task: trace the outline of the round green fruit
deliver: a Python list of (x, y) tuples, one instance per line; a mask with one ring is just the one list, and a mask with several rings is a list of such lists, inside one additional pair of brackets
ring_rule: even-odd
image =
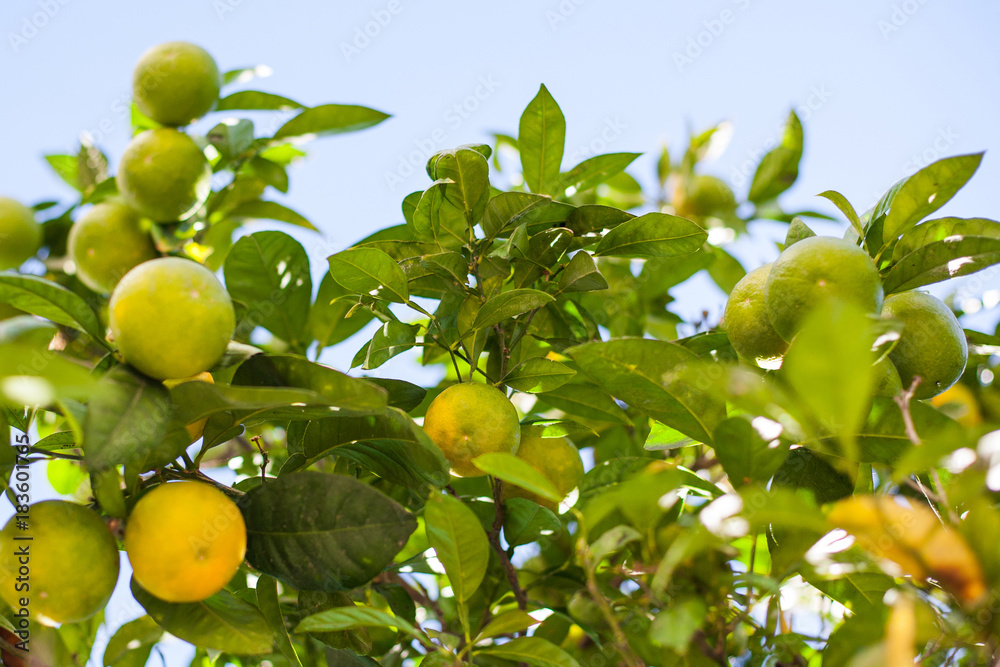
[(155, 222), (167, 224), (183, 220), (194, 214), (205, 202), (210, 194), (212, 171), (209, 163), (200, 147), (186, 134), (170, 128), (159, 128), (145, 131), (134, 137), (123, 154), (116, 178), (118, 188), (128, 205)]
[(141, 112), (160, 124), (171, 126), (186, 125), (210, 111), (217, 101), (221, 86), (221, 77), (216, 63), (210, 54), (196, 45), (181, 41), (174, 41), (160, 44), (149, 49), (140, 58), (133, 72), (133, 100)]
[(724, 317), (724, 326), (733, 347), (742, 357), (758, 365), (766, 365), (784, 355), (788, 345), (775, 330), (768, 318), (765, 299), (765, 287), (772, 265), (768, 263), (750, 272), (739, 281), (732, 291), (726, 305)]
[(914, 398), (925, 399), (938, 395), (953, 385), (963, 374), (968, 358), (968, 346), (964, 332), (954, 313), (941, 301), (932, 295), (921, 292), (906, 292), (886, 297), (881, 315), (902, 321), (904, 327), (898, 343), (889, 356), (899, 373), (903, 387), (909, 388), (915, 377), (920, 377), (921, 381), (914, 393)]
[(95, 205), (71, 227), (68, 240), (68, 252), (76, 266), (77, 275), (84, 284), (98, 293), (110, 293), (121, 278), (138, 264), (160, 256), (145, 227), (145, 222), (137, 212), (122, 203), (112, 201)]
[(37, 253), (42, 244), (43, 238), (42, 226), (35, 220), (33, 211), (16, 200), (0, 196), (0, 270), (15, 269)]
[(113, 291), (109, 305), (109, 322), (112, 336), (126, 362), (147, 375), (159, 380), (186, 378), (207, 371), (221, 359), (233, 334), (235, 326), (235, 313), (228, 293), (212, 272), (194, 261), (173, 257), (166, 257), (145, 262), (126, 274)]
[(720, 179), (709, 175), (700, 174), (694, 176), (689, 180), (680, 182), (674, 192), (673, 201), (675, 212), (678, 216), (689, 218), (702, 218), (710, 216), (720, 217), (730, 214), (735, 211), (737, 204), (734, 193), (726, 183)]
[[(516, 456), (528, 463), (550, 481), (563, 498), (578, 486), (584, 474), (584, 468), (578, 448), (565, 438), (545, 438), (533, 433), (530, 428), (525, 428), (522, 432)], [(511, 484), (504, 484), (503, 489), (503, 498), (523, 498), (531, 500), (553, 511), (558, 511), (558, 503)]]
[[(61, 500), (49, 500), (30, 505), (26, 519), (11, 518), (0, 534), (0, 595), (14, 610), (23, 607), (19, 599), (26, 596), (25, 592), (17, 590), (17, 577), (23, 575), (26, 567), (30, 579), (29, 614), (40, 623), (50, 626), (62, 623), (75, 623), (89, 618), (105, 607), (115, 587), (119, 572), (119, 554), (115, 539), (99, 515), (85, 506)], [(30, 545), (29, 563), (25, 566), (19, 559), (17, 547)], [(27, 529), (19, 527), (19, 520), (27, 524)], [(30, 542), (16, 538), (31, 537)]]
[(786, 249), (772, 265), (765, 287), (765, 300), (768, 317), (774, 329), (783, 340), (791, 342), (806, 314), (825, 301), (835, 299), (853, 302), (866, 312), (878, 313), (883, 301), (883, 289), (876, 266), (866, 252), (849, 241), (832, 237), (816, 236), (798, 241)]
[(875, 364), (873, 373), (874, 377), (873, 388), (873, 396), (889, 397), (896, 396), (902, 389), (902, 382), (898, 371), (895, 366), (889, 358), (885, 357)]

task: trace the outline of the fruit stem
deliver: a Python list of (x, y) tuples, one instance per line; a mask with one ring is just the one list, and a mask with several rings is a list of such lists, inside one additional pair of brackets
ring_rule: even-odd
[(504, 518), (502, 491), (502, 481), (493, 477), (493, 496), (495, 508), (495, 514), (492, 529), (489, 534), (489, 541), (497, 555), (502, 565), (520, 610), (527, 611), (527, 596), (520, 584), (517, 576), (517, 572), (500, 543), (500, 532), (503, 526)]

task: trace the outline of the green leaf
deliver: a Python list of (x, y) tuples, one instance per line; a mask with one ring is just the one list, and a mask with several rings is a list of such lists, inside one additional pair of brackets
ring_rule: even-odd
[(254, 127), (252, 121), (245, 119), (240, 119), (234, 122), (229, 121), (218, 124), (209, 130), (206, 136), (207, 141), (216, 148), (221, 156), (222, 164), (235, 159), (249, 151), (254, 144)]
[(273, 631), (275, 643), (281, 654), (292, 664), (301, 667), (301, 663), (290, 640), (284, 621), (278, 598), (278, 583), (276, 579), (267, 575), (262, 575), (258, 580), (255, 587), (258, 606)]
[(83, 187), (81, 187), (79, 175), (79, 162), (77, 156), (73, 155), (47, 155), (43, 157), (53, 170), (64, 182), (77, 191), (83, 191)]
[(329, 256), (330, 273), (339, 284), (357, 294), (374, 296), (396, 302), (405, 303), (409, 299), (406, 276), (395, 260), (383, 251), (367, 247), (354, 247), (333, 255)]
[(473, 329), (487, 328), (500, 323), (506, 320), (542, 307), (556, 300), (551, 296), (538, 290), (530, 289), (514, 289), (497, 295), (485, 302), (480, 309), (472, 326)]
[(364, 381), (382, 388), (388, 393), (388, 405), (399, 409), (405, 412), (410, 412), (422, 403), (428, 391), (421, 386), (402, 380), (364, 376)]
[(827, 199), (833, 203), (847, 218), (851, 226), (860, 238), (864, 236), (864, 231), (863, 226), (854, 208), (846, 198), (840, 193), (833, 190), (828, 190), (817, 195)]
[(564, 153), (566, 125), (563, 113), (543, 84), (536, 96), (529, 104), (521, 116), (518, 134), (518, 148), (520, 155), (524, 180), (530, 190), (535, 193), (548, 194), (555, 194), (554, 188), (559, 178), (562, 159)]
[(485, 655), (499, 658), (513, 662), (521, 662), (534, 667), (580, 667), (576, 659), (553, 643), (538, 637), (519, 637), (500, 645), (475, 650), (474, 655)]
[(445, 570), (457, 601), (463, 603), (471, 598), (483, 581), (489, 560), (489, 547), (487, 537), (479, 520), (473, 511), (458, 499), (442, 493), (434, 493), (425, 504), (425, 517), (427, 538)]
[(613, 153), (594, 156), (583, 161), (562, 176), (560, 183), (553, 191), (557, 194), (561, 194), (572, 188), (577, 192), (583, 192), (595, 186), (620, 173), (642, 154), (639, 153)]
[(625, 222), (635, 219), (635, 215), (610, 206), (594, 205), (586, 205), (572, 210), (566, 221), (566, 226), (578, 236), (600, 231), (604, 229), (612, 229)]
[(252, 200), (241, 203), (228, 213), (230, 218), (246, 220), (265, 219), (283, 222), (315, 231), (319, 231), (304, 216), (274, 201)]
[(126, 367), (118, 366), (102, 377), (89, 403), (83, 425), (83, 447), (86, 465), (90, 471), (102, 471), (112, 467), (141, 459), (158, 446), (166, 434), (171, 414), (168, 390), (161, 384), (129, 371)]
[(726, 293), (731, 293), (735, 286), (746, 274), (744, 267), (730, 254), (720, 247), (713, 247), (712, 252), (714, 259), (707, 269), (714, 282)]
[(474, 641), (477, 642), (483, 639), (520, 632), (540, 623), (524, 611), (518, 610), (512, 610), (500, 614), (494, 617), (479, 634)]
[(293, 137), (322, 136), (358, 131), (375, 125), (389, 118), (388, 114), (361, 106), (328, 104), (307, 109), (284, 124), (274, 135), (273, 140), (285, 139)]
[(110, 639), (104, 651), (102, 664), (106, 667), (142, 667), (146, 664), (154, 645), (161, 640), (164, 630), (150, 616), (146, 615), (126, 623), (118, 628)]
[(883, 282), (886, 295), (901, 292), (948, 279), (977, 272), (1000, 262), (1000, 238), (980, 236), (955, 236), (942, 241), (936, 241), (923, 246), (900, 259), (886, 275)]
[(887, 241), (891, 241), (915, 226), (918, 222), (944, 205), (963, 187), (977, 170), (983, 157), (983, 152), (946, 158), (936, 161), (906, 179), (894, 197), (883, 227), (883, 238)]
[(543, 497), (554, 502), (562, 501), (563, 496), (545, 476), (529, 463), (511, 454), (503, 452), (493, 452), (480, 455), (471, 460), (473, 464), (482, 471), (497, 478)]
[(781, 465), (788, 453), (788, 445), (777, 440), (766, 441), (748, 420), (738, 417), (725, 419), (714, 430), (713, 448), (730, 481), (736, 489), (753, 482), (765, 483)]
[(310, 307), (312, 287), (308, 257), (301, 245), (289, 235), (276, 231), (261, 231), (240, 238), (229, 251), (224, 264), (224, 273), (227, 289), (234, 299), (247, 307), (236, 330), (248, 335), (254, 326), (263, 327), (296, 349), (304, 349), (309, 342), (305, 329)]
[(21, 310), (86, 333), (98, 343), (110, 349), (105, 339), (104, 329), (101, 325), (96, 313), (81, 297), (59, 285), (39, 277), (11, 272), (0, 272), (0, 301)]
[(554, 390), (537, 394), (538, 399), (549, 405), (569, 414), (591, 420), (616, 424), (630, 425), (631, 421), (622, 408), (604, 391), (595, 385), (589, 384), (568, 383)]
[(435, 242), (443, 247), (458, 247), (466, 243), (470, 237), (470, 226), (463, 209), (450, 201), (447, 195), (447, 188), (450, 184), (446, 182), (436, 182), (422, 193), (413, 212), (412, 220), (408, 225), (416, 239)]
[(451, 180), (443, 188), (445, 198), (452, 204), (463, 211), (466, 221), (472, 226), (484, 215), (490, 195), (489, 168), (485, 157), (479, 152), (469, 149), (460, 149), (439, 154), (432, 158), (433, 166), (429, 168), (433, 180)]
[(533, 542), (546, 535), (556, 534), (562, 530), (562, 523), (554, 512), (532, 500), (524, 498), (510, 498), (504, 502), (504, 522), (503, 527), (505, 539), (510, 546), (517, 546)]
[[(257, 156), (250, 159), (250, 166), (257, 177), (282, 193), (287, 193), (289, 186), (288, 174), (285, 167), (273, 161)], [(303, 217), (287, 208), (281, 207), (285, 210), (271, 214), (275, 216), (280, 215), (291, 218), (291, 221), (276, 217), (274, 218), (309, 228), (316, 231), (314, 227)], [(261, 215), (262, 218), (268, 218), (268, 215)]]
[(575, 254), (566, 266), (559, 278), (558, 284), (560, 292), (580, 292), (597, 291), (607, 289), (609, 285), (606, 279), (600, 272), (590, 254), (581, 250)]
[(428, 484), (440, 487), (450, 482), (449, 466), (440, 450), (408, 415), (397, 409), (387, 409), (384, 413), (365, 417), (335, 417), (289, 426), (289, 458), (281, 470), (281, 475), (308, 467), (330, 455), (341, 456), (352, 461), (384, 478), (409, 488), (424, 490)]
[(681, 346), (663, 341), (634, 338), (625, 338), (604, 342), (588, 343), (570, 348), (565, 351), (591, 380), (614, 396), (663, 423), (700, 442), (711, 443), (712, 431), (726, 417), (725, 403), (694, 387), (682, 377), (687, 366), (698, 359), (694, 354)]
[(821, 505), (836, 501), (852, 494), (854, 489), (851, 480), (832, 466), (825, 460), (807, 448), (800, 447), (791, 451), (784, 462), (774, 474), (773, 488), (804, 489), (810, 492), (817, 505)]
[(950, 238), (967, 236), (980, 237), (1000, 238), (1000, 222), (984, 218), (972, 218), (968, 219), (952, 217), (946, 217), (923, 222), (901, 236), (893, 248), (892, 258), (894, 263), (923, 246)]
[(856, 454), (854, 435), (865, 419), (874, 383), (871, 327), (867, 316), (860, 308), (849, 302), (823, 303), (808, 315), (803, 326), (785, 355), (782, 369), (788, 381), (809, 408), (826, 426), (839, 435), (847, 457), (852, 460)]
[(525, 223), (530, 230), (536, 227), (547, 228), (567, 220), (576, 209), (572, 206), (555, 202), (549, 197), (541, 195), (522, 192), (504, 192), (490, 199), (481, 224), (487, 239), (492, 239), (507, 234)]
[(393, 357), (410, 349), (415, 345), (417, 326), (392, 320), (383, 324), (375, 333), (372, 339), (361, 351), (352, 364), (352, 367), (359, 365), (366, 370), (377, 368)]
[(217, 104), (215, 111), (240, 110), (284, 110), (303, 109), (303, 105), (288, 98), (273, 94), (259, 91), (248, 90), (234, 93), (220, 99)]
[[(301, 619), (330, 609), (355, 607), (355, 602), (346, 594), (342, 592), (314, 591), (298, 591), (298, 605)], [(342, 631), (310, 633), (314, 638), (330, 647), (340, 649), (348, 649), (363, 655), (370, 653), (372, 648), (372, 639), (364, 626)]]
[(562, 363), (541, 357), (532, 357), (514, 367), (505, 377), (501, 379), (501, 383), (523, 392), (534, 393), (551, 391), (565, 384), (577, 373)]
[(707, 240), (707, 231), (691, 220), (668, 214), (653, 212), (622, 223), (609, 231), (597, 246), (595, 254), (599, 256), (637, 257), (642, 258), (682, 256), (699, 251)]
[(157, 599), (139, 586), (133, 578), (131, 585), (131, 592), (135, 599), (162, 628), (171, 634), (198, 647), (230, 652), (239, 655), (257, 655), (271, 652), (273, 646), (272, 631), (263, 615), (256, 607), (224, 590), (200, 602), (188, 603), (170, 603)]
[(375, 627), (392, 628), (410, 635), (425, 644), (429, 644), (427, 637), (404, 619), (374, 608), (363, 606), (353, 606), (349, 607), (338, 607), (320, 612), (304, 618), (295, 629), (295, 633), (312, 632), (335, 632), (365, 627)]
[(20, 405), (39, 404), (43, 407), (60, 398), (66, 398), (83, 401), (91, 397), (98, 379), (84, 366), (50, 349), (47, 339), (22, 342), (0, 342), (3, 353), (0, 357), (0, 378), (3, 382), (0, 386), (0, 395), (6, 396), (8, 400)]
[(747, 200), (757, 204), (774, 199), (789, 188), (796, 181), (803, 148), (803, 130), (799, 119), (793, 110), (789, 115), (783, 133), (781, 144), (763, 157), (754, 175)]
[(373, 312), (366, 307), (352, 310), (359, 300), (341, 298), (351, 293), (334, 280), (332, 275), (328, 271), (322, 278), (315, 302), (310, 310), (307, 323), (309, 335), (318, 342), (321, 349), (345, 340), (359, 331), (373, 319)]
[(253, 567), (299, 589), (320, 590), (348, 590), (364, 584), (379, 574), (401, 549), (416, 526), (415, 518), (398, 504), (372, 487), (347, 476), (307, 471), (302, 471), (269, 480), (247, 493), (241, 506), (247, 527), (247, 560)]
[(690, 642), (694, 634), (701, 626), (705, 619), (708, 610), (706, 604), (702, 599), (695, 597), (690, 597), (680, 601), (675, 600), (665, 609), (657, 614), (650, 626), (649, 633), (650, 640), (653, 644), (667, 648), (681, 655), (687, 655)]

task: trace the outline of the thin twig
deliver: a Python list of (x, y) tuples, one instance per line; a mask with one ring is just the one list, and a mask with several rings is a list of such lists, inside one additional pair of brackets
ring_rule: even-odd
[(947, 493), (936, 468), (932, 468), (930, 472), (931, 478), (935, 491), (941, 502), (947, 512), (949, 520), (952, 524), (957, 524), (959, 519), (952, 506), (948, 500)]
[(915, 392), (921, 381), (920, 376), (916, 376), (909, 388), (902, 391), (892, 398), (900, 408), (904, 424), (905, 433), (908, 439), (916, 446), (921, 445), (921, 441), (915, 427), (910, 409), (910, 404)]
[(488, 535), (490, 544), (496, 552), (504, 570), (519, 608), (523, 611), (527, 609), (527, 596), (520, 584), (517, 576), (517, 572), (500, 543), (500, 532), (503, 526), (504, 516), (502, 493), (502, 480), (493, 478), (493, 496), (495, 507), (495, 514), (492, 528)]

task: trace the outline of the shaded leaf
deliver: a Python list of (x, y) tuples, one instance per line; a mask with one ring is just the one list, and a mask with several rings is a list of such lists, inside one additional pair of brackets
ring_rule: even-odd
[(699, 251), (707, 240), (707, 231), (691, 220), (667, 214), (654, 212), (623, 222), (608, 232), (600, 242), (595, 251), (597, 256), (611, 255), (621, 257), (671, 257), (689, 254)]
[(482, 583), (489, 560), (489, 544), (481, 523), (473, 511), (456, 498), (440, 493), (431, 495), (425, 506), (425, 515), (427, 538), (444, 568), (457, 601), (462, 602), (469, 600)]

